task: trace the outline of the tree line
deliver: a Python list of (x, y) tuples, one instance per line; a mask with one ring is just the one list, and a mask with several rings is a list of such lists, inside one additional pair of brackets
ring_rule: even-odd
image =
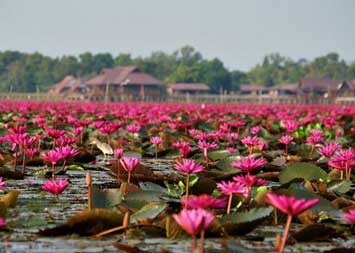
[(265, 56), (262, 63), (258, 64), (246, 72), (238, 70), (228, 70), (219, 58), (207, 59), (200, 53), (190, 46), (185, 46), (172, 53), (157, 51), (146, 57), (133, 57), (129, 54), (122, 53), (114, 57), (109, 53), (101, 53), (93, 54), (88, 52), (75, 56), (50, 57), (37, 53), (24, 53), (16, 51), (0, 51), (0, 92), (45, 92), (50, 87), (61, 80), (67, 75), (90, 77), (99, 73), (101, 69), (127, 65), (136, 65), (143, 71), (152, 75), (166, 83), (185, 82), (202, 82), (208, 84), (214, 92), (225, 91), (229, 92), (238, 90), (242, 83), (252, 83), (264, 86), (270, 86), (281, 83), (294, 83), (303, 77), (327, 77), (342, 80), (355, 79), (355, 61), (348, 63), (333, 52), (309, 61), (305, 59), (294, 60), (276, 53)]

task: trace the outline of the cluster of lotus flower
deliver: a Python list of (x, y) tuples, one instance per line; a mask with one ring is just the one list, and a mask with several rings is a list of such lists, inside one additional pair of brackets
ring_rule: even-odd
[[(14, 125), (5, 124), (7, 135), (0, 138), (0, 143), (9, 142), (14, 160), (14, 171), (22, 157), (22, 175), (26, 172), (26, 159), (33, 159), (37, 154), (52, 167), (52, 180), (45, 182), (42, 188), (58, 197), (68, 185), (67, 179), (55, 180), (55, 166), (61, 164), (63, 171), (68, 160), (73, 158), (81, 152), (71, 145), (82, 145), (85, 132), (89, 127), (96, 129), (99, 135), (104, 135), (109, 144), (112, 137), (119, 129), (123, 129), (130, 134), (129, 143), (123, 138), (119, 140), (122, 147), (114, 149), (112, 153), (122, 167), (128, 174), (127, 183), (131, 183), (131, 175), (140, 163), (140, 158), (128, 157), (124, 156), (124, 151), (129, 147), (135, 147), (137, 138), (142, 127), (149, 125), (156, 128), (157, 134), (167, 131), (183, 131), (193, 137), (193, 142), (181, 140), (170, 143), (173, 147), (179, 150), (181, 159), (176, 161), (174, 169), (182, 173), (186, 174), (185, 195), (181, 200), (183, 207), (180, 213), (172, 215), (176, 222), (188, 233), (192, 236), (192, 251), (196, 249), (196, 237), (200, 234), (201, 240), (200, 250), (203, 252), (204, 233), (216, 216), (212, 209), (221, 208), (226, 208), (226, 213), (230, 214), (232, 210), (232, 199), (235, 194), (243, 199), (242, 204), (247, 206), (251, 200), (252, 187), (268, 185), (268, 181), (257, 177), (253, 172), (265, 166), (267, 162), (259, 152), (268, 148), (268, 143), (258, 135), (265, 129), (269, 130), (271, 121), (280, 121), (280, 127), (286, 131), (278, 140), (285, 148), (285, 159), (288, 159), (289, 147), (295, 139), (300, 139), (296, 134), (298, 128), (319, 121), (328, 129), (340, 124), (340, 120), (333, 120), (349, 113), (348, 109), (338, 108), (337, 114), (331, 114), (332, 107), (316, 107), (311, 110), (303, 106), (273, 108), (265, 106), (257, 110), (252, 106), (246, 106), (234, 107), (230, 106), (218, 107), (206, 107), (175, 105), (164, 108), (157, 105), (150, 105), (138, 107), (128, 104), (118, 109), (112, 107), (100, 109), (92, 104), (83, 105), (77, 104), (64, 105), (60, 104), (53, 104), (44, 110), (37, 104), (23, 104), (19, 111), (24, 115), (30, 112), (39, 112), (32, 118), (32, 124), (42, 130), (43, 134), (29, 135), (26, 124), (30, 119), (23, 116), (13, 116)], [(220, 148), (224, 149), (231, 153), (236, 153), (240, 144), (244, 145), (248, 154), (231, 163), (231, 166), (245, 172), (233, 177), (231, 181), (222, 181), (217, 184), (217, 188), (224, 197), (217, 198), (209, 195), (191, 196), (189, 189), (191, 174), (197, 174), (210, 167), (209, 150)], [(327, 143), (322, 130), (314, 128), (309, 131), (310, 135), (305, 137), (305, 141), (311, 145), (309, 160), (316, 152), (328, 159), (329, 168), (341, 170), (341, 180), (345, 171), (345, 180), (350, 180), (351, 170), (355, 165), (355, 152), (352, 148), (342, 149), (342, 144), (335, 142)], [(293, 215), (294, 216), (317, 204), (318, 199), (297, 199), (292, 196), (280, 195), (268, 193), (266, 197), (268, 203), (287, 215), (285, 230), (278, 252), (283, 252)], [(223, 111), (233, 111), (237, 114), (266, 119), (259, 125), (248, 128), (248, 122), (241, 117), (234, 118)], [(205, 132), (191, 127), (198, 121), (214, 123), (217, 127), (215, 131)], [(205, 160), (203, 165), (189, 158), (193, 148), (199, 148)], [(155, 146), (155, 158), (159, 157), (159, 147), (165, 140), (160, 136), (152, 136), (149, 141)], [(40, 152), (42, 141), (47, 138), (52, 141), (52, 149), (46, 152)], [(355, 210), (351, 210), (344, 215), (344, 219), (355, 223)], [(55, 115), (51, 120), (52, 127), (48, 126), (46, 112)], [(2, 108), (4, 112), (13, 110), (14, 105), (8, 104)], [(67, 124), (71, 130), (56, 128), (61, 124)], [(80, 114), (89, 115), (92, 119), (78, 119)], [(117, 121), (104, 120), (106, 116), (120, 119)], [(335, 137), (341, 137), (342, 131), (336, 131)], [(5, 220), (0, 218), (0, 226), (5, 226)], [(189, 116), (188, 122), (180, 119), (185, 116)], [(1, 177), (0, 188), (5, 188)], [(351, 133), (355, 133), (355, 128), (350, 128)], [(293, 120), (304, 115), (299, 121)], [(354, 109), (349, 115), (355, 115)], [(329, 116), (316, 117), (325, 114)]]

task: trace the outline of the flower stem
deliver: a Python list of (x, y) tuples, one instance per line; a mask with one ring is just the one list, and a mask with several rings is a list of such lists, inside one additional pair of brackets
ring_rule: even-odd
[(292, 215), (288, 215), (286, 223), (284, 232), (280, 247), (278, 251), (278, 253), (283, 253), (284, 251), (284, 250), (286, 243), (288, 235), (289, 232), (292, 219)]
[(158, 156), (158, 145), (155, 145), (155, 157), (157, 160)]
[(52, 179), (55, 180), (55, 167), (53, 163), (52, 164)]
[(128, 175), (127, 184), (130, 184), (131, 178), (131, 172), (128, 172)]
[(191, 252), (194, 253), (196, 249), (196, 235), (192, 235), (192, 241)]
[(25, 165), (26, 159), (26, 148), (24, 148), (23, 153), (22, 169), (22, 175), (26, 174), (25, 173), (26, 163)]
[(227, 210), (227, 214), (230, 214), (231, 206), (232, 202), (232, 198), (233, 194), (230, 194), (229, 196)]
[(190, 173), (187, 174), (186, 182), (186, 186), (185, 189), (186, 187), (185, 191), (186, 195), (186, 200), (187, 200), (189, 193), (189, 187), (190, 177)]
[(200, 235), (200, 253), (204, 253), (204, 243), (205, 231), (206, 230), (202, 229)]

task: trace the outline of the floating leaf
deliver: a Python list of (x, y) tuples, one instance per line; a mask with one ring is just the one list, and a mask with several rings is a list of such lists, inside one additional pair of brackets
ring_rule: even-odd
[(38, 232), (39, 235), (44, 236), (57, 236), (64, 235), (77, 234), (83, 236), (87, 236), (96, 234), (105, 230), (122, 225), (123, 217), (121, 213), (114, 211), (103, 209), (93, 209), (91, 210), (85, 210), (79, 213), (68, 219), (68, 221), (64, 224), (54, 228), (43, 230)]
[(142, 154), (137, 152), (127, 151), (128, 152), (124, 152), (123, 156), (126, 157), (131, 157), (140, 158), (140, 159), (142, 158)]
[(273, 212), (273, 207), (264, 207), (260, 208), (254, 208), (244, 212), (232, 213), (233, 214), (223, 216), (221, 220), (221, 224), (227, 232), (229, 234), (235, 234), (240, 235), (245, 234), (250, 232), (254, 229), (261, 223), (263, 219), (269, 216)]
[(333, 238), (336, 233), (336, 230), (332, 227), (328, 226), (324, 224), (312, 224), (304, 227), (293, 234), (292, 237), (296, 239), (299, 242), (321, 241), (328, 241)]
[(99, 208), (110, 209), (120, 204), (121, 200), (121, 193), (119, 188), (105, 189), (103, 189), (103, 190), (96, 186), (92, 186), (91, 196), (91, 200), (92, 208)]
[(311, 181), (320, 181), (318, 180), (326, 181), (328, 180), (328, 176), (326, 172), (320, 168), (310, 163), (298, 162), (292, 164), (281, 171), (279, 178), (281, 184), (285, 184), (293, 180), (294, 179), (300, 178), (305, 179)]
[(84, 171), (85, 169), (79, 165), (75, 164), (74, 164), (67, 166), (66, 169), (69, 170)]
[(349, 191), (351, 187), (352, 183), (351, 181), (339, 180), (335, 180), (331, 182), (328, 185), (327, 191), (330, 192), (335, 191), (341, 193), (345, 193)]
[(166, 234), (167, 239), (177, 239), (181, 237), (184, 233), (184, 232), (181, 228), (175, 221), (172, 216), (167, 216), (165, 220), (165, 224)]
[(231, 165), (232, 162), (240, 158), (240, 156), (230, 156), (217, 162), (216, 167), (218, 168), (210, 170), (213, 172), (224, 174), (236, 174), (240, 172), (240, 170), (233, 167)]
[(140, 182), (139, 184), (140, 188), (144, 191), (154, 191), (159, 192), (159, 191), (167, 194), (168, 192), (169, 191), (165, 188), (157, 184), (150, 182)]
[(168, 205), (166, 203), (156, 202), (152, 202), (154, 203), (150, 203), (144, 206), (139, 210), (132, 215), (131, 214), (130, 221), (132, 223), (137, 222), (138, 220), (138, 223), (140, 219), (153, 219), (155, 218), (166, 209)]
[(141, 208), (145, 205), (151, 202), (159, 202), (161, 201), (161, 197), (165, 195), (164, 193), (155, 191), (138, 191), (134, 192), (129, 192), (125, 197), (125, 199), (123, 203), (124, 204), (130, 208)]
[(7, 208), (6, 204), (2, 201), (0, 201), (0, 217), (6, 217), (7, 212)]
[(208, 157), (213, 160), (215, 161), (217, 160), (221, 160), (227, 158), (227, 157), (232, 155), (231, 154), (229, 151), (225, 150), (215, 150), (217, 151), (212, 151), (208, 153)]
[(18, 197), (20, 193), (20, 192), (16, 190), (13, 190), (9, 192), (0, 199), (5, 205), (7, 208), (9, 207), (13, 208), (16, 207), (18, 201)]

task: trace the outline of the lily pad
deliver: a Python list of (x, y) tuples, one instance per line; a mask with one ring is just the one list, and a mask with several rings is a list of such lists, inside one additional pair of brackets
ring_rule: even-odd
[(310, 163), (298, 162), (292, 164), (286, 168), (282, 170), (279, 176), (279, 179), (281, 184), (285, 184), (293, 180), (294, 179), (300, 178), (305, 179), (309, 181), (317, 181), (321, 180), (326, 182), (329, 178), (327, 173), (325, 171), (318, 167)]
[(235, 168), (231, 166), (231, 163), (239, 158), (239, 156), (230, 156), (217, 162), (216, 167), (215, 169), (211, 169), (212, 172), (215, 172), (223, 174), (236, 174), (240, 172), (240, 170)]
[(215, 161), (217, 160), (221, 160), (227, 158), (227, 157), (232, 155), (231, 154), (229, 151), (225, 150), (215, 150), (217, 151), (212, 151), (208, 153), (208, 157), (213, 160)]
[(155, 218), (166, 209), (168, 205), (166, 203), (156, 202), (152, 202), (154, 203), (150, 203), (144, 206), (130, 217), (130, 222), (132, 223), (139, 222), (140, 219), (153, 219)]
[(254, 208), (247, 211), (243, 212), (234, 213), (229, 215), (223, 216), (220, 222), (223, 227), (228, 234), (243, 235), (250, 232), (258, 226), (262, 222), (264, 218), (268, 217), (273, 211), (273, 207), (264, 207), (260, 208)]
[(328, 185), (327, 191), (329, 192), (334, 191), (341, 193), (345, 193), (349, 191), (351, 187), (352, 184), (351, 181), (340, 180), (337, 180), (330, 182)]
[(98, 187), (97, 186), (93, 186), (92, 188), (91, 199), (92, 208), (101, 208), (110, 209), (120, 204), (121, 200), (121, 193), (119, 188), (107, 189), (102, 190)]
[(139, 209), (151, 202), (159, 202), (161, 201), (161, 197), (165, 195), (164, 193), (157, 191), (138, 191), (134, 192), (129, 192), (125, 197), (124, 204), (131, 208), (139, 208)]

